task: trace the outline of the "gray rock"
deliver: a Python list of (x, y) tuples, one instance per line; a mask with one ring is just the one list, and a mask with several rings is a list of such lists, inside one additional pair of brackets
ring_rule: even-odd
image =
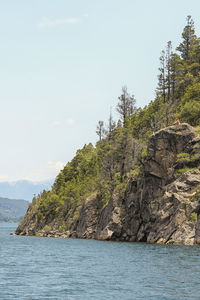
[[(93, 238), (101, 240), (111, 240), (134, 241), (165, 244), (190, 244), (200, 243), (200, 199), (196, 196), (200, 189), (200, 173), (198, 165), (198, 161), (195, 161), (195, 167), (177, 175), (177, 154), (184, 152), (191, 154), (194, 153), (194, 149), (200, 149), (200, 138), (196, 138), (192, 127), (187, 124), (182, 124), (162, 129), (151, 136), (148, 145), (148, 156), (143, 168), (143, 175), (136, 181), (129, 180), (127, 187), (126, 195), (124, 200), (115, 190), (106, 207), (99, 209), (98, 201), (96, 193), (92, 193), (80, 206), (76, 208), (66, 216), (66, 223), (71, 224), (69, 229), (65, 232), (59, 232), (56, 220), (50, 220), (53, 227), (51, 232), (47, 232), (43, 230), (45, 225), (48, 224), (47, 220), (37, 220), (34, 211), (33, 207), (30, 207), (23, 221), (16, 230), (16, 234), (27, 235), (52, 236), (68, 238), (68, 237), (79, 238)], [(75, 220), (73, 216), (77, 216)]]

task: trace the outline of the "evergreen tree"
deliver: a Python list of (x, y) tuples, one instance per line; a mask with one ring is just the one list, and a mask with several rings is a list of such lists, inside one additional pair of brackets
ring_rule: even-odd
[(104, 122), (103, 121), (99, 121), (97, 127), (96, 128), (96, 132), (99, 137), (100, 142), (101, 141), (104, 133), (105, 131), (104, 126)]
[(170, 60), (171, 73), (170, 77), (171, 85), (171, 93), (172, 101), (173, 103), (177, 95), (176, 94), (176, 90), (180, 81), (181, 79), (182, 81), (182, 64), (181, 59), (178, 54), (172, 52)]
[(192, 46), (194, 45), (197, 38), (195, 34), (194, 23), (194, 22), (191, 16), (187, 16), (187, 24), (184, 28), (182, 35), (182, 37), (183, 41), (180, 44), (176, 49), (181, 53), (181, 56), (183, 60), (188, 60), (190, 57), (190, 51)]
[(166, 76), (166, 80), (167, 96), (167, 102), (169, 103), (171, 95), (171, 59), (172, 49), (172, 45), (171, 41), (168, 41), (166, 51), (166, 72), (167, 72)]
[(166, 57), (164, 49), (161, 53), (160, 60), (160, 65), (159, 69), (160, 73), (158, 76), (158, 89), (157, 87), (158, 94), (161, 94), (164, 104), (166, 101)]
[(122, 93), (120, 97), (118, 97), (119, 103), (118, 101), (117, 107), (117, 111), (120, 115), (121, 118), (123, 122), (123, 125), (125, 125), (125, 121), (127, 116), (131, 116), (136, 110), (136, 105), (135, 107), (136, 101), (134, 95), (130, 95), (127, 90), (127, 88), (128, 87), (124, 86), (122, 88)]
[(114, 129), (116, 128), (116, 124), (113, 120), (112, 113), (110, 109), (109, 121), (108, 124), (108, 137), (110, 138)]

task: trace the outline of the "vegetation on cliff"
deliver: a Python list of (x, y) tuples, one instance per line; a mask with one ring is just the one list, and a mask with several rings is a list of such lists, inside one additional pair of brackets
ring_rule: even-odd
[[(107, 127), (103, 121), (99, 121), (96, 129), (99, 139), (95, 147), (91, 144), (84, 146), (64, 168), (57, 177), (50, 191), (44, 191), (34, 199), (24, 220), (19, 227), (28, 222), (30, 215), (34, 224), (33, 234), (37, 234), (38, 230), (56, 230), (62, 232), (76, 228), (83, 207), (89, 197), (95, 197), (97, 210), (101, 211), (105, 209), (113, 195), (117, 193), (122, 199), (126, 198), (127, 191), (131, 182), (135, 182), (145, 174), (144, 165), (148, 155), (147, 150), (147, 142), (151, 135), (162, 128), (173, 124), (175, 119), (179, 118), (181, 122), (186, 122), (194, 126), (200, 125), (200, 39), (196, 36), (192, 17), (188, 16), (186, 25), (182, 34), (182, 41), (176, 49), (179, 53), (172, 51), (172, 43), (169, 41), (165, 50), (161, 53), (156, 98), (143, 108), (137, 108), (134, 96), (130, 94), (125, 86), (122, 89), (122, 93), (118, 99), (117, 108), (120, 118), (116, 123), (110, 114)], [(199, 153), (183, 153), (178, 155), (177, 160), (179, 175), (186, 165), (194, 166), (194, 162), (198, 161)], [(137, 183), (134, 188), (137, 189)]]

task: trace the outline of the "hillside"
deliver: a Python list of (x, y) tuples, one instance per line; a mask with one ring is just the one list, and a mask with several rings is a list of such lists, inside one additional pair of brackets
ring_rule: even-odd
[(199, 216), (200, 212), (199, 196), (200, 188), (200, 139), (199, 135), (200, 115), (200, 40), (195, 34), (193, 19), (188, 15), (186, 25), (182, 34), (182, 43), (176, 48), (180, 54), (172, 51), (171, 41), (167, 43), (166, 50), (161, 53), (156, 98), (143, 108), (137, 108), (134, 96), (129, 94), (127, 88), (123, 87), (116, 108), (120, 117), (119, 122), (114, 122), (111, 114), (106, 128), (103, 121), (98, 121), (97, 132), (99, 139), (95, 147), (91, 144), (85, 145), (57, 176), (51, 190), (43, 192), (33, 199), (25, 217), (16, 230), (16, 234), (62, 237), (95, 238), (105, 240), (138, 241), (156, 243), (194, 244), (200, 242)]
[[(93, 180), (88, 181), (89, 188), (90, 192), (83, 191), (83, 198), (79, 195), (73, 202), (70, 197), (66, 200), (61, 197), (50, 198), (52, 192), (45, 192), (38, 197), (29, 208), (28, 212), (16, 231), (17, 234), (22, 234), (45, 236), (91, 238), (106, 240), (137, 241), (163, 243), (176, 243), (193, 244), (200, 241), (200, 229), (199, 225), (200, 207), (199, 201), (200, 181), (200, 137), (195, 137), (195, 132), (193, 128), (187, 124), (183, 124), (168, 127), (155, 133), (149, 140), (147, 152), (143, 167), (142, 174), (136, 178), (133, 176), (128, 179), (126, 186), (124, 183), (116, 185), (107, 202), (99, 193), (97, 189), (92, 189)], [(88, 163), (93, 162), (90, 156)], [(80, 189), (83, 190), (82, 183)]]
[(8, 222), (6, 221), (13, 222), (11, 221), (17, 222), (23, 218), (28, 208), (29, 202), (24, 200), (19, 200), (4, 198), (0, 197), (0, 221)]

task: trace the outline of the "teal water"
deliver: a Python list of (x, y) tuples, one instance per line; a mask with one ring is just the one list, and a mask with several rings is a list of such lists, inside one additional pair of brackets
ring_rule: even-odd
[(16, 224), (0, 223), (0, 300), (44, 300), (48, 299), (59, 300), (65, 299), (70, 300), (96, 300), (113, 299), (118, 300), (149, 299), (158, 300), (171, 299), (177, 300), (188, 299), (200, 299), (200, 246), (171, 246), (151, 245), (139, 243), (104, 242), (92, 240), (64, 239), (12, 236), (8, 234), (14, 231)]

